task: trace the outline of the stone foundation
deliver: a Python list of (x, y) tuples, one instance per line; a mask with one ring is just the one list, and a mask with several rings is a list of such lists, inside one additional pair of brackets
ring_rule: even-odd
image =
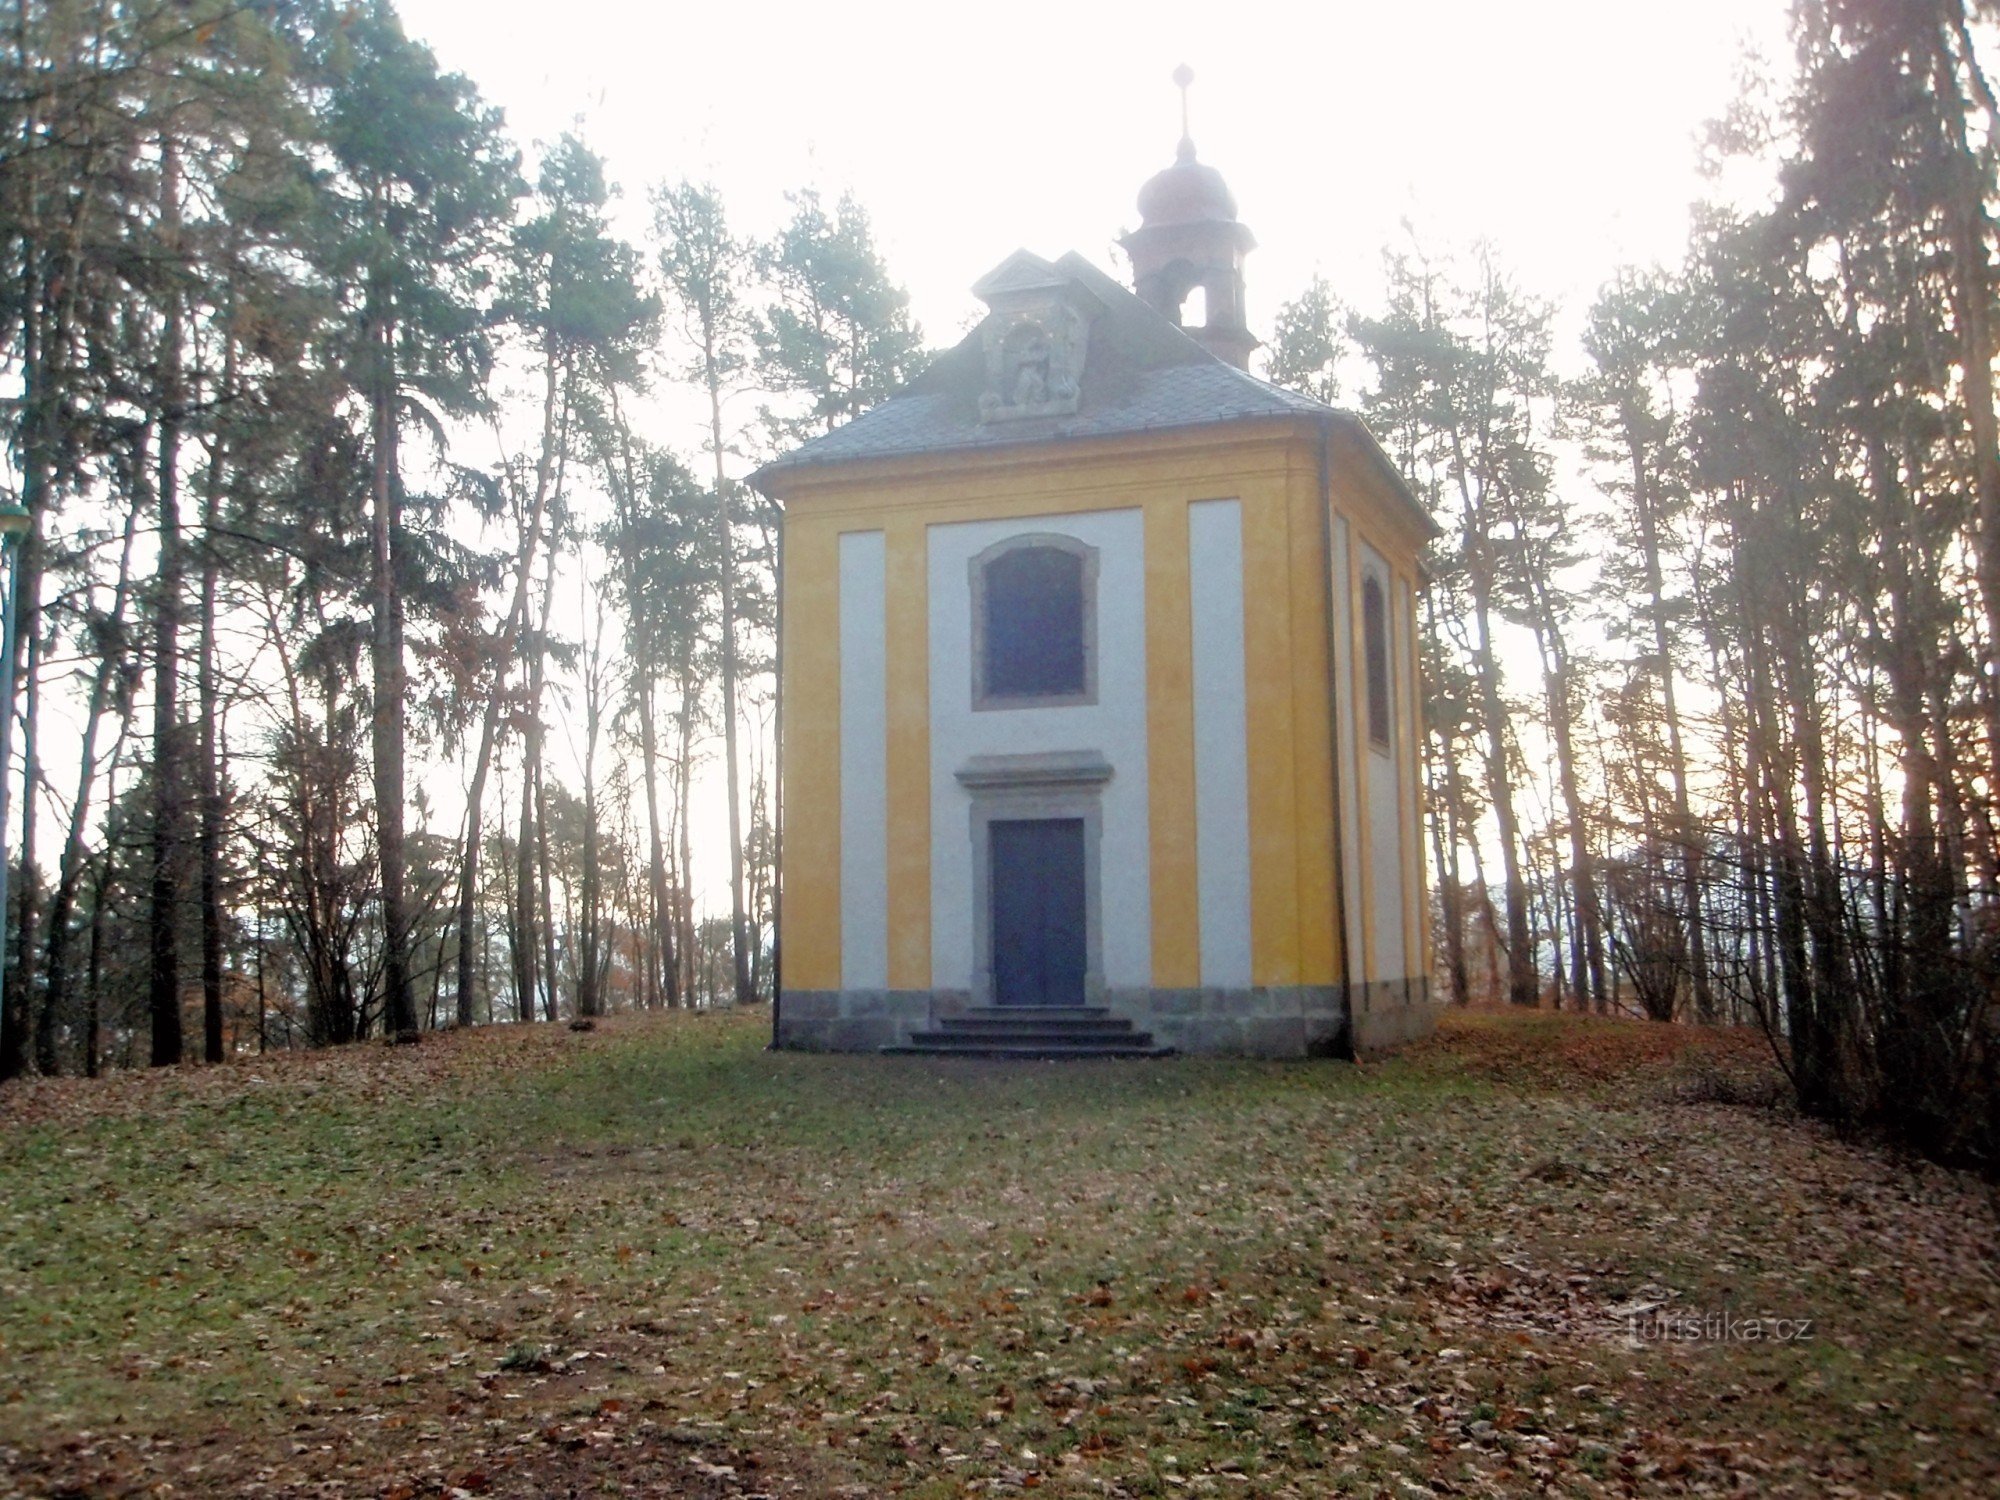
[(862, 1052), (907, 1043), (912, 1032), (928, 1026), (937, 994), (929, 990), (786, 990), (781, 997), (777, 1026), (778, 1045), (783, 1049), (822, 1052)]
[[(1153, 1035), (1154, 1041), (1188, 1055), (1275, 1058), (1344, 1057), (1384, 1050), (1428, 1034), (1436, 1024), (1427, 980), (1419, 977), (1358, 986), (1351, 1013), (1339, 986), (1107, 990), (1099, 1003)], [(928, 1029), (938, 1017), (963, 1013), (973, 1005), (969, 992), (918, 990), (787, 990), (782, 999), (778, 1024), (778, 1045), (791, 1051), (864, 1052), (908, 1043), (913, 1033)]]
[(1352, 1051), (1363, 1055), (1384, 1051), (1431, 1034), (1437, 1026), (1437, 1009), (1431, 1001), (1429, 980), (1423, 976), (1396, 980), (1378, 981), (1356, 987), (1351, 1020)]
[(1111, 990), (1103, 1000), (1113, 1013), (1129, 1018), (1135, 1026), (1152, 1033), (1156, 1042), (1188, 1055), (1281, 1058), (1346, 1055), (1347, 1017), (1339, 986), (1285, 986), (1281, 987)]

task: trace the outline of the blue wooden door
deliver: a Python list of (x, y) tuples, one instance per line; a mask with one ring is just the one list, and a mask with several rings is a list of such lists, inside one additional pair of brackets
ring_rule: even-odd
[(999, 820), (990, 824), (993, 969), (997, 1004), (1025, 1006), (1079, 1006), (1085, 1003), (1086, 939), (1084, 828), (1082, 819)]

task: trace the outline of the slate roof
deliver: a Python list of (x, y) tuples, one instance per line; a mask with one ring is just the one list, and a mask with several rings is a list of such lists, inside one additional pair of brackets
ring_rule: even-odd
[(816, 438), (758, 470), (750, 479), (758, 487), (798, 469), (882, 458), (970, 450), (1286, 416), (1345, 416), (1311, 399), (1276, 387), (1219, 359), (1090, 262), (1071, 251), (1055, 263), (1059, 270), (1083, 284), (1104, 306), (1090, 330), (1078, 412), (1069, 416), (982, 423), (977, 404), (987, 377), (981, 327), (937, 358), (899, 393), (840, 428)]

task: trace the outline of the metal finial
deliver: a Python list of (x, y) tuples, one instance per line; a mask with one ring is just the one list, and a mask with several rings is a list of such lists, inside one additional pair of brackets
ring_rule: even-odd
[(1181, 93), (1183, 127), (1179, 153), (1191, 158), (1193, 153), (1189, 116), (1188, 90), (1194, 79), (1193, 70), (1184, 63), (1176, 68), (1172, 76)]

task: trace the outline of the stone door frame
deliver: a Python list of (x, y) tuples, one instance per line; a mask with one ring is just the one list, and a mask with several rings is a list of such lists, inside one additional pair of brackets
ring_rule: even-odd
[(984, 1007), (996, 1004), (993, 968), (993, 912), (991, 826), (995, 821), (1077, 819), (1083, 823), (1085, 907), (1085, 1004), (1098, 1005), (1104, 1000), (1102, 888), (1101, 881), (1102, 791), (1114, 770), (1098, 751), (976, 756), (955, 774), (970, 796), (970, 831), (974, 951), (971, 1004)]

